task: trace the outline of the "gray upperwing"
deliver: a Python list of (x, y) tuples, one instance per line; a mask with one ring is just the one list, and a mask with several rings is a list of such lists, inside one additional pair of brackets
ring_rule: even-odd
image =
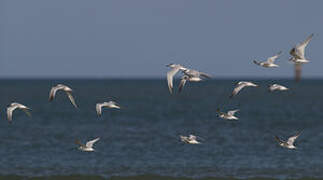
[(274, 62), (282, 53), (282, 51), (279, 51), (276, 55), (268, 58), (267, 61), (269, 63), (274, 63)]

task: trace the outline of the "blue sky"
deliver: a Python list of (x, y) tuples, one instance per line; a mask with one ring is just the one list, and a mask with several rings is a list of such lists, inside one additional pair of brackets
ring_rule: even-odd
[[(165, 65), (171, 63), (179, 63), (211, 74), (215, 77), (293, 77), (293, 66), (287, 62), (289, 57), (288, 53), (292, 46), (302, 41), (311, 33), (315, 34), (306, 51), (306, 57), (312, 61), (303, 67), (303, 77), (323, 77), (323, 63), (320, 53), (322, 40), (320, 35), (323, 30), (323, 1), (272, 0), (274, 1), (241, 0), (229, 1), (205, 0), (201, 1), (191, 0), (165, 0), (161, 1), (149, 0), (114, 0), (110, 1), (96, 0), (57, 0), (53, 1), (37, 0), (0, 0), (0, 77), (33, 77), (37, 78), (52, 77), (87, 77), (92, 78), (164, 77), (167, 69)], [(276, 62), (282, 67), (275, 69), (264, 69), (253, 64), (252, 59), (263, 60), (282, 50), (284, 55)]]

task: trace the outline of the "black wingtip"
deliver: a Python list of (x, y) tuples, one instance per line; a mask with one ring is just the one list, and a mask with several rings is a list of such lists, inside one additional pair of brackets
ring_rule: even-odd
[(255, 60), (253, 60), (253, 63), (257, 65), (258, 65), (258, 62)]
[(280, 143), (281, 141), (279, 137), (278, 136), (274, 136), (274, 139), (278, 142)]

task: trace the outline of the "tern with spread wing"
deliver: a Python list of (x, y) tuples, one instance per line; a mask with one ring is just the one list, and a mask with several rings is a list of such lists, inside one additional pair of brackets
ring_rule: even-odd
[(165, 66), (172, 68), (171, 69), (171, 70), (167, 72), (167, 81), (169, 90), (172, 95), (173, 83), (173, 78), (176, 73), (180, 70), (185, 70), (186, 68), (179, 64), (174, 64), (172, 63)]
[(290, 58), (290, 62), (291, 61), (295, 63), (302, 64), (309, 62), (310, 61), (305, 58), (305, 49), (306, 47), (313, 37), (314, 34), (309, 35), (306, 39), (306, 40), (299, 44), (298, 44), (290, 50), (290, 56), (291, 54), (292, 58)]
[(85, 144), (83, 144), (78, 140), (75, 141), (75, 144), (81, 145), (80, 146), (78, 149), (82, 151), (86, 151), (90, 152), (95, 151), (93, 148), (94, 143), (98, 141), (99, 139), (100, 141), (100, 138), (96, 138), (96, 139), (89, 141)]
[(97, 103), (96, 106), (97, 115), (100, 116), (102, 115), (102, 108), (106, 107), (107, 108), (111, 108), (120, 109), (120, 107), (121, 106), (117, 105), (117, 103), (113, 101), (108, 101), (110, 102)]
[(9, 123), (13, 122), (12, 121), (13, 111), (17, 109), (21, 109), (22, 110), (29, 116), (31, 116), (31, 114), (32, 113), (28, 112), (32, 110), (28, 107), (19, 103), (14, 102), (10, 104), (7, 108), (7, 118)]
[(281, 55), (282, 51), (278, 52), (275, 56), (269, 57), (266, 61), (260, 62), (259, 62), (255, 60), (253, 62), (257, 65), (268, 68), (273, 67), (279, 67), (279, 65), (275, 64), (275, 60)]
[(227, 112), (228, 113), (222, 112), (218, 109), (217, 110), (218, 114), (219, 112), (219, 117), (223, 119), (230, 120), (238, 120), (239, 118), (233, 115), (235, 114), (235, 113), (239, 111), (239, 109), (232, 110)]
[(72, 95), (72, 91), (74, 91), (69, 87), (68, 86), (61, 84), (59, 84), (51, 88), (49, 96), (49, 101), (52, 101), (55, 97), (57, 91), (61, 90), (65, 92), (70, 100), (70, 102), (75, 106), (73, 107), (78, 108)]
[(192, 135), (186, 136), (184, 136), (180, 135), (180, 140), (185, 143), (190, 144), (199, 144), (201, 143), (197, 140), (197, 136), (190, 134)]
[(305, 49), (306, 47), (313, 37), (313, 33), (306, 38), (306, 40), (299, 44), (298, 44), (290, 50), (290, 54), (292, 57), (288, 60), (294, 63), (295, 75), (295, 79), (296, 81), (300, 81), (301, 78), (302, 64), (308, 63), (310, 61), (306, 59), (305, 54)]
[(211, 77), (210, 75), (203, 72), (200, 72), (196, 70), (191, 69), (187, 69), (187, 68), (181, 71), (184, 73), (184, 74), (181, 79), (180, 86), (179, 84), (178, 92), (181, 92), (183, 88), (187, 81), (196, 82), (202, 81), (204, 77), (205, 78), (206, 78), (210, 79)]
[(235, 96), (245, 87), (257, 87), (259, 86), (251, 82), (243, 81), (239, 81), (241, 82), (238, 82), (232, 93), (230, 97), (231, 98)]
[(275, 91), (284, 91), (288, 90), (288, 88), (284, 86), (277, 84), (273, 84), (269, 86), (269, 90), (270, 92)]
[(300, 136), (301, 132), (298, 132), (296, 135), (289, 137), (287, 141), (285, 141), (281, 140), (278, 136), (275, 136), (275, 140), (277, 141), (279, 145), (285, 148), (292, 149), (296, 149), (296, 146), (294, 144), (295, 140)]

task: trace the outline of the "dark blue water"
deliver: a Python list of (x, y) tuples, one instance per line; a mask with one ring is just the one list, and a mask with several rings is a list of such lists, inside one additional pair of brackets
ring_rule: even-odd
[[(323, 178), (323, 85), (322, 80), (304, 80), (299, 83), (285, 80), (274, 81), (290, 88), (289, 92), (268, 93), (267, 87), (271, 80), (253, 80), (262, 87), (243, 89), (237, 97), (231, 100), (228, 98), (236, 81), (230, 80), (218, 80), (188, 84), (180, 95), (169, 95), (166, 80), (9, 80), (1, 80), (0, 97), (1, 116), (0, 127), (0, 175), (5, 179), (6, 175), (16, 175), (22, 177), (52, 177), (58, 174), (72, 180), (71, 175), (109, 178), (114, 177), (138, 177), (144, 175), (141, 179), (157, 179), (150, 175), (169, 177), (165, 179), (184, 177), (196, 179), (209, 177), (214, 178), (226, 177), (239, 178), (251, 178), (255, 177), (284, 179), (289, 178)], [(73, 108), (64, 93), (60, 92), (52, 103), (47, 102), (50, 87), (58, 83), (63, 83), (74, 88), (74, 96), (80, 109)], [(13, 123), (9, 125), (6, 119), (5, 108), (13, 100), (33, 108), (31, 119), (19, 110), (14, 113)], [(278, 146), (272, 136), (277, 135), (286, 138), (300, 130), (305, 130), (296, 142), (297, 150), (284, 149)], [(95, 111), (95, 103), (108, 100), (112, 95), (123, 108), (122, 110), (105, 110), (102, 117), (98, 118)], [(74, 143), (75, 139), (86, 141), (98, 137), (102, 138), (95, 144), (96, 152), (80, 152)], [(217, 108), (228, 110), (238, 108), (239, 121), (232, 122), (219, 119), (216, 113)], [(184, 144), (179, 141), (179, 134), (185, 135), (194, 134), (204, 138), (203, 144), (197, 145)]]

